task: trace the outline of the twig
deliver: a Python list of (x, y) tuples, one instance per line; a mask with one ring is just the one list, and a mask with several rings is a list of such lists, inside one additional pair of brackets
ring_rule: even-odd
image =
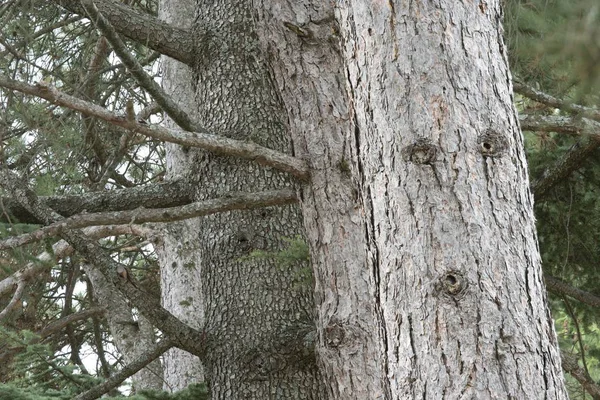
[(163, 339), (157, 343), (155, 347), (142, 355), (138, 360), (127, 365), (104, 382), (81, 394), (76, 397), (75, 400), (94, 400), (113, 389), (118, 387), (122, 382), (149, 364), (173, 346), (169, 340)]
[(116, 54), (141, 86), (146, 90), (173, 121), (183, 129), (187, 131), (200, 131), (201, 129), (197, 123), (190, 118), (186, 112), (182, 110), (160, 86), (144, 71), (142, 67), (133, 55), (132, 56), (115, 30), (110, 23), (102, 14), (98, 9), (92, 0), (83, 0), (80, 2), (96, 26), (108, 40)]
[(557, 108), (566, 111), (600, 122), (600, 112), (599, 110), (572, 103), (559, 99), (520, 82), (512, 82), (514, 91), (533, 100), (551, 107)]

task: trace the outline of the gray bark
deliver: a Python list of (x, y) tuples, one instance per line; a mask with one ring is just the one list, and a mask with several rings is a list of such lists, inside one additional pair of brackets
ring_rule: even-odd
[[(142, 315), (134, 319), (131, 308), (125, 298), (102, 274), (99, 270), (90, 265), (83, 265), (86, 275), (90, 280), (94, 289), (94, 293), (97, 302), (107, 309), (106, 317), (109, 329), (117, 348), (122, 355), (126, 365), (136, 361), (148, 350), (155, 345), (156, 339), (153, 326)], [(159, 360), (154, 360), (147, 366), (132, 376), (132, 383), (134, 390), (162, 390), (163, 378), (162, 366)]]
[(306, 157), (311, 167), (311, 182), (304, 188), (302, 209), (314, 263), (318, 314), (318, 358), (333, 398), (356, 399), (470, 398), (485, 399), (566, 399), (555, 333), (544, 290), (521, 133), (512, 100), (511, 79), (502, 40), (500, 2), (463, 3), (441, 0), (426, 3), (347, 1), (336, 2), (336, 10), (327, 2), (286, 2), (265, 0), (256, 2), (262, 45), (270, 60), (288, 115), (296, 153)]
[[(285, 354), (279, 347), (287, 331), (313, 325), (312, 288), (298, 282), (297, 271), (279, 268), (272, 260), (247, 258), (252, 250), (274, 251), (282, 246), (284, 237), (292, 237), (302, 232), (301, 217), (295, 205), (242, 212), (230, 212), (165, 226), (160, 255), (164, 306), (180, 318), (193, 326), (206, 329), (208, 341), (207, 356), (202, 361), (176, 350), (165, 356), (165, 387), (175, 390), (204, 377), (210, 385), (213, 399), (267, 399), (322, 399), (314, 358), (300, 353)], [(197, 54), (198, 63), (191, 69), (165, 59), (163, 81), (166, 92), (176, 94), (178, 102), (206, 128), (287, 153), (291, 147), (286, 131), (285, 116), (266, 70), (257, 43), (251, 11), (247, 1), (207, 2), (165, 1), (161, 3), (161, 17), (182, 26), (189, 23), (194, 31), (209, 41), (200, 41), (201, 53)], [(281, 172), (259, 167), (249, 161), (219, 157), (193, 149), (168, 146), (167, 157), (170, 177), (179, 176), (189, 179), (195, 190), (194, 201), (217, 197), (231, 191), (255, 191), (292, 186), (290, 178)]]

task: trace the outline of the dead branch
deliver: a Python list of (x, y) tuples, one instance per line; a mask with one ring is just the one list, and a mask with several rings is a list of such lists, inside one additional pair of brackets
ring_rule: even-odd
[(576, 104), (556, 98), (552, 96), (523, 83), (514, 81), (513, 84), (514, 91), (530, 99), (548, 106), (572, 113), (600, 122), (600, 111), (595, 109)]
[(197, 123), (191, 119), (189, 115), (177, 105), (165, 91), (156, 83), (152, 77), (147, 74), (137, 60), (127, 49), (125, 45), (111, 24), (98, 9), (92, 0), (81, 0), (82, 5), (96, 26), (108, 40), (116, 54), (141, 86), (149, 93), (156, 102), (176, 124), (186, 131), (198, 131), (201, 129)]
[(52, 236), (56, 236), (68, 229), (77, 229), (91, 226), (112, 225), (154, 222), (172, 222), (223, 212), (237, 210), (246, 210), (265, 207), (295, 203), (297, 199), (295, 191), (291, 189), (284, 189), (263, 192), (231, 194), (225, 197), (198, 202), (178, 207), (155, 209), (140, 208), (128, 211), (92, 213), (87, 213), (75, 215), (29, 233), (8, 238), (0, 241), (0, 250), (12, 249), (27, 244)]

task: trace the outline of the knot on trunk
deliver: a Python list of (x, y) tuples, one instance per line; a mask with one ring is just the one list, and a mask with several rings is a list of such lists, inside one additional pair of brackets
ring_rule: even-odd
[(324, 331), (325, 335), (325, 343), (327, 347), (331, 348), (335, 348), (339, 347), (344, 340), (345, 336), (345, 330), (340, 324), (336, 323), (332, 323), (327, 326)]
[(468, 282), (461, 272), (452, 270), (454, 271), (449, 271), (440, 278), (438, 282), (437, 289), (443, 294), (451, 297), (457, 299), (461, 297), (465, 292), (468, 286)]
[(487, 157), (499, 157), (505, 154), (508, 149), (508, 141), (506, 137), (496, 131), (489, 129), (484, 134), (480, 135), (477, 142), (479, 146), (479, 150), (481, 154)]
[(430, 164), (434, 162), (436, 158), (437, 152), (437, 147), (431, 143), (429, 139), (424, 138), (420, 138), (411, 144), (405, 147), (402, 151), (403, 158), (405, 161), (412, 162), (416, 164)]

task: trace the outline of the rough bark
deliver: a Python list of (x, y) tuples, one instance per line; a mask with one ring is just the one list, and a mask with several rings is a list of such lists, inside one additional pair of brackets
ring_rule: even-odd
[[(191, 196), (188, 183), (175, 180), (157, 184), (150, 184), (131, 188), (87, 193), (83, 195), (42, 196), (41, 200), (63, 217), (69, 217), (77, 214), (107, 211), (115, 211), (132, 210), (140, 207), (151, 208), (162, 208), (179, 206), (191, 203)], [(13, 198), (5, 197), (0, 200), (3, 212), (0, 217), (0, 221), (4, 222), (8, 221), (7, 216), (12, 221), (17, 221), (21, 223), (42, 224)]]
[(318, 314), (319, 362), (333, 398), (391, 398), (566, 399), (558, 349), (544, 290), (521, 133), (512, 101), (512, 91), (500, 23), (500, 2), (464, 3), (441, 0), (430, 2), (397, 2), (337, 1), (335, 15), (331, 5), (320, 2), (284, 2), (267, 0), (256, 2), (262, 44), (270, 59), (289, 117), (296, 153), (305, 155), (311, 167), (311, 181), (302, 193), (302, 206), (315, 269)]
[[(160, 250), (164, 306), (192, 325), (205, 327), (209, 335), (207, 357), (201, 361), (173, 351), (165, 359), (167, 387), (177, 389), (201, 378), (198, 374), (204, 374), (214, 399), (272, 399), (322, 398), (314, 358), (301, 352), (284, 354), (273, 348), (279, 337), (289, 331), (313, 325), (313, 304), (310, 287), (298, 281), (296, 270), (279, 268), (272, 260), (247, 258), (252, 250), (274, 251), (283, 245), (282, 238), (301, 234), (301, 218), (295, 205), (243, 212), (233, 211), (165, 227), (164, 243)], [(249, 1), (208, 2), (164, 1), (160, 17), (183, 24), (190, 23), (195, 32), (209, 39), (200, 43), (202, 52), (197, 55), (198, 62), (191, 71), (171, 61), (164, 61), (164, 82), (167, 93), (177, 93), (179, 102), (206, 128), (280, 151), (289, 152), (291, 146), (285, 130), (285, 117), (264, 65), (257, 43)], [(258, 191), (292, 186), (289, 176), (271, 169), (264, 169), (244, 160), (219, 157), (193, 149), (169, 145), (167, 154), (169, 174), (189, 178), (194, 184), (196, 201), (220, 196), (230, 191)], [(197, 20), (189, 20), (196, 13)]]
[[(194, 58), (194, 52), (189, 50), (194, 48), (194, 39), (190, 32), (180, 27), (162, 23), (153, 16), (141, 13), (124, 4), (110, 0), (100, 0), (95, 2), (101, 13), (109, 19), (112, 24), (116, 26), (119, 33), (137, 42), (142, 43), (155, 50), (186, 63), (192, 63)], [(79, 1), (65, 0), (55, 0), (54, 2), (76, 14), (87, 16), (84, 8)]]

